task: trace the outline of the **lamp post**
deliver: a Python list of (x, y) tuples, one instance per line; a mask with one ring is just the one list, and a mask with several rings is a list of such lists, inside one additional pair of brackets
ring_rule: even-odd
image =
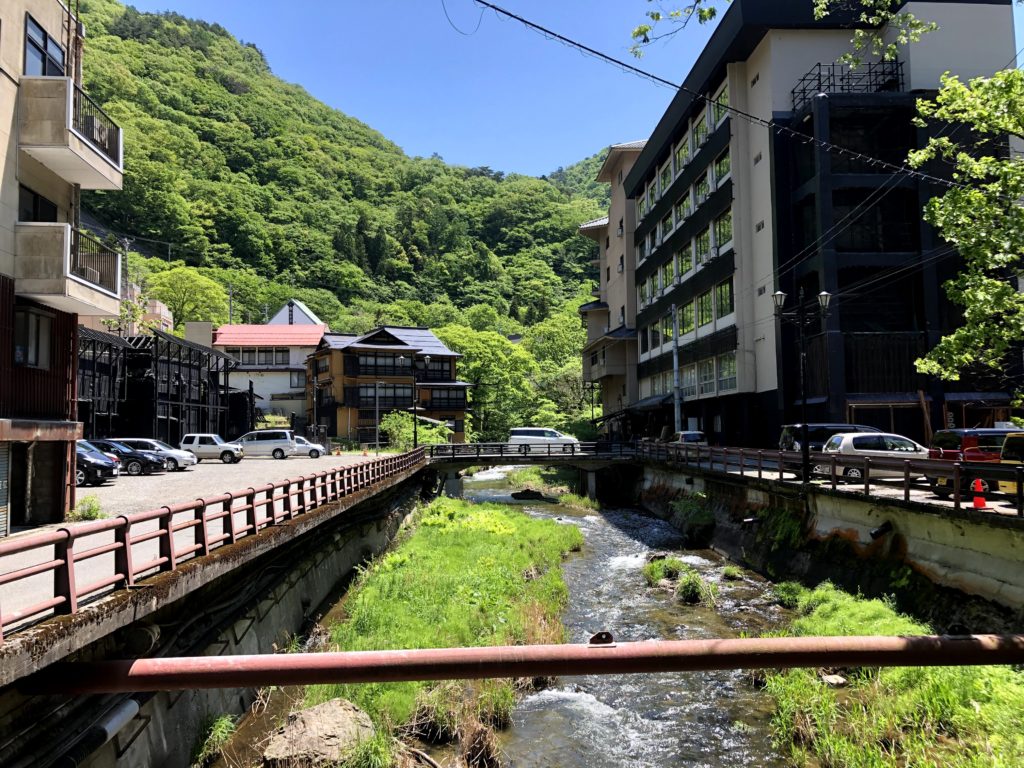
[(418, 387), (421, 372), (424, 371), (431, 361), (431, 355), (425, 355), (422, 362), (413, 360), (413, 426), (414, 424), (413, 445), (414, 449), (418, 447), (418, 410), (419, 406)]
[(805, 328), (812, 323), (827, 317), (831, 294), (822, 290), (817, 296), (817, 309), (808, 313), (804, 303), (804, 290), (801, 286), (798, 291), (797, 306), (794, 311), (784, 313), (783, 308), (787, 295), (780, 290), (775, 292), (772, 296), (775, 308), (775, 315), (781, 321), (793, 323), (798, 327), (800, 358), (799, 383), (800, 389), (801, 411), (800, 445), (801, 449), (801, 481), (806, 484), (810, 481), (810, 458), (809, 435), (807, 422), (806, 349), (806, 337)]
[(375, 455), (379, 455), (379, 433), (380, 429), (379, 422), (379, 386), (384, 382), (374, 381), (374, 388), (375, 414)]

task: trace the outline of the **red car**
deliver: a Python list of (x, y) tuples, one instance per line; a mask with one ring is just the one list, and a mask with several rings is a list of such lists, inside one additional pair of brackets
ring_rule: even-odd
[[(990, 428), (961, 428), (957, 429), (940, 430), (934, 434), (929, 451), (929, 458), (953, 462), (976, 463), (999, 462), (1003, 443), (1007, 435), (1021, 430), (1016, 429)], [(942, 499), (952, 494), (952, 478), (928, 478), (934, 493)], [(965, 489), (975, 477), (966, 466), (961, 481)], [(996, 490), (995, 484), (981, 477), (983, 491)]]

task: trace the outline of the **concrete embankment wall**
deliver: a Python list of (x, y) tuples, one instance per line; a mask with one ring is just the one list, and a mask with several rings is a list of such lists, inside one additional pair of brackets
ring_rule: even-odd
[(714, 546), (732, 558), (776, 580), (794, 578), (813, 584), (825, 579), (868, 596), (894, 595), (900, 608), (932, 623), (939, 632), (1019, 630), (1024, 612), (1024, 519), (965, 509), (961, 511), (915, 502), (868, 500), (854, 493), (817, 488), (804, 497), (797, 485), (690, 470), (673, 470), (646, 465), (634, 491), (648, 509), (671, 520), (670, 501), (684, 494), (705, 493), (715, 513)]
[[(406, 519), (422, 489), (421, 478), (417, 477), (358, 504), (332, 523), (320, 527), (184, 599), (74, 655), (68, 661), (155, 655), (217, 655), (264, 654), (284, 651), (292, 638), (309, 627), (322, 603), (336, 592), (356, 566), (387, 549)], [(0, 751), (1, 765), (41, 765), (51, 752), (68, 756), (60, 737), (88, 730), (106, 710), (137, 711), (107, 744), (80, 742), (74, 764), (96, 768), (134, 768), (138, 766), (189, 767), (192, 753), (209, 721), (223, 714), (240, 715), (252, 704), (257, 692), (249, 689), (195, 690), (131, 697), (97, 696), (72, 698), (25, 696), (12, 688), (0, 694), (0, 733), (15, 734), (24, 731), (20, 740)], [(44, 714), (65, 705), (42, 726)]]

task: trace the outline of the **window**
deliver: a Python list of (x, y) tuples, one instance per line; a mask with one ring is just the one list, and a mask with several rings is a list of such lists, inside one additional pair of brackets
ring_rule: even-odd
[(289, 352), (288, 348), (275, 348), (274, 352), (275, 364), (280, 365), (287, 365), (289, 362)]
[(710, 184), (707, 173), (705, 171), (697, 180), (694, 186), (694, 192), (696, 204), (699, 205), (710, 195)]
[(715, 160), (714, 167), (714, 174), (717, 182), (721, 183), (729, 176), (731, 169), (730, 153), (728, 149)]
[(716, 317), (721, 318), (731, 314), (734, 310), (733, 283), (733, 278), (729, 279), (717, 285), (715, 290)]
[(696, 120), (693, 126), (693, 142), (695, 150), (703, 144), (707, 138), (708, 134), (708, 129), (706, 113), (702, 112)]
[(665, 240), (669, 235), (673, 228), (673, 219), (671, 211), (661, 220), (661, 241)]
[(713, 394), (715, 391), (715, 358), (709, 358), (699, 362), (697, 366), (697, 374), (699, 394)]
[(651, 300), (655, 299), (655, 294), (658, 289), (656, 277), (657, 276), (653, 275), (648, 278), (647, 282), (648, 286), (648, 294)]
[(316, 358), (316, 371), (319, 373), (325, 373), (329, 371), (329, 357), (324, 356)]
[(654, 207), (657, 197), (656, 182), (652, 182), (647, 188), (647, 206), (649, 209)]
[(660, 289), (664, 289), (668, 284), (666, 277), (666, 270), (665, 265), (661, 265), (658, 269), (657, 274), (657, 284)]
[(24, 186), (20, 186), (19, 193), (19, 200), (18, 221), (25, 222), (58, 222), (58, 209), (54, 203)]
[(695, 260), (697, 264), (702, 264), (710, 253), (711, 243), (710, 229), (705, 229), (695, 238)]
[(720, 247), (723, 247), (732, 241), (733, 237), (733, 233), (732, 214), (731, 209), (715, 220), (715, 244)]
[(625, 309), (624, 305), (620, 305), (620, 309), (618, 315), (618, 326), (623, 326), (625, 323)]
[(641, 307), (645, 306), (648, 300), (649, 295), (648, 284), (646, 280), (640, 284), (639, 289), (639, 302)]
[(689, 333), (694, 330), (694, 302), (691, 301), (682, 306), (678, 311), (679, 317), (679, 331), (681, 335)]
[(52, 320), (51, 316), (32, 309), (15, 308), (14, 347), (14, 364), (43, 369), (50, 369), (50, 360)]
[(645, 214), (645, 199), (642, 197), (636, 200), (636, 214), (637, 222), (641, 221)]
[(689, 191), (675, 204), (675, 220), (676, 226), (680, 226), (690, 214), (691, 210)]
[(653, 323), (650, 327), (650, 343), (652, 349), (660, 347), (662, 342), (658, 323)]
[(256, 348), (243, 348), (241, 351), (241, 361), (243, 364), (252, 365), (256, 364)]
[(689, 136), (684, 136), (675, 150), (675, 171), (677, 175), (683, 171), (689, 160), (690, 155), (689, 146)]
[(292, 388), (304, 388), (306, 383), (306, 376), (304, 371), (292, 371), (290, 374), (290, 381), (289, 386)]
[(681, 371), (682, 385), (682, 393), (683, 397), (692, 397), (696, 396), (697, 390), (697, 373), (695, 365), (688, 365), (683, 367)]
[(272, 365), (274, 360), (274, 352), (273, 348), (258, 348), (257, 353), (257, 360), (259, 365)]
[(233, 357), (237, 360), (240, 360), (241, 356), (241, 352), (240, 348), (234, 347), (232, 348), (226, 348), (225, 353)]
[(30, 16), (26, 16), (26, 42), (24, 67), (26, 76), (65, 76), (64, 51), (58, 41), (48, 35), (45, 30)]
[(699, 296), (696, 302), (696, 315), (698, 327), (702, 327), (713, 322), (714, 319), (712, 297), (712, 292), (709, 291)]
[(715, 99), (713, 110), (714, 120), (715, 125), (720, 124), (724, 118), (729, 114), (729, 95), (728, 84), (725, 84)]
[(624, 272), (624, 254), (620, 254), (617, 271), (620, 273)]
[(693, 269), (693, 263), (692, 246), (688, 243), (683, 250), (679, 251), (677, 255), (678, 261), (678, 272), (680, 276), (687, 274), (691, 270)]
[(664, 274), (663, 283), (665, 287), (672, 285), (675, 277), (675, 261), (673, 256), (664, 266)]
[(650, 231), (648, 238), (648, 254), (654, 251), (658, 243), (657, 237), (658, 233), (657, 229)]
[(609, 266), (607, 267), (606, 268), (606, 274), (605, 281), (606, 283), (610, 282), (610, 266)]
[(647, 326), (639, 330), (640, 351), (642, 354), (649, 352), (649, 336)]
[(664, 195), (670, 186), (673, 177), (672, 170), (672, 162), (670, 158), (661, 169), (659, 176), (660, 190), (660, 194)]
[(736, 353), (733, 351), (718, 356), (718, 391), (729, 391), (737, 389), (736, 358)]
[(674, 319), (671, 312), (662, 317), (661, 323), (661, 330), (663, 341), (666, 343), (670, 342), (674, 337)]

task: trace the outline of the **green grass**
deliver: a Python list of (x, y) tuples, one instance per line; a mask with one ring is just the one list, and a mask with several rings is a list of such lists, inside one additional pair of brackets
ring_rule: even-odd
[(707, 581), (694, 569), (687, 567), (680, 575), (675, 588), (675, 596), (682, 602), (693, 605), (702, 605), (706, 607), (714, 607), (717, 601), (717, 586)]
[[(777, 744), (789, 750), (796, 765), (818, 765), (834, 768), (1002, 768), (1024, 765), (1024, 732), (1021, 715), (1024, 698), (1024, 675), (1008, 667), (861, 668), (843, 671), (851, 686), (837, 691), (820, 682), (817, 670), (791, 670), (766, 676), (766, 689), (777, 702), (772, 725)], [(795, 635), (883, 635), (894, 636), (931, 634), (930, 628), (896, 612), (889, 602), (854, 597), (826, 583), (812, 590), (789, 584), (775, 588), (780, 601), (793, 605), (799, 613), (790, 630)]]
[[(332, 646), (342, 650), (371, 650), (563, 642), (565, 633), (558, 617), (569, 596), (559, 567), (563, 554), (582, 547), (582, 536), (577, 528), (526, 516), (511, 506), (472, 503), (440, 497), (419, 513), (415, 532), (394, 550), (362, 572), (351, 589), (346, 603), (347, 620), (331, 628)], [(306, 693), (307, 704), (316, 704), (340, 696), (349, 699), (369, 713), (375, 723), (435, 730), (438, 738), (450, 736), (457, 720), (470, 705), (483, 721), (502, 722), (510, 716), (514, 695), (511, 681), (482, 681), (456, 687), (418, 682), (311, 686)]]
[(396, 742), (388, 731), (378, 731), (373, 737), (359, 742), (353, 751), (344, 762), (344, 768), (390, 768), (395, 763)]
[(93, 495), (88, 495), (79, 499), (73, 510), (66, 516), (66, 520), (70, 522), (87, 521), (100, 519), (104, 517), (98, 497)]
[(192, 768), (203, 768), (213, 762), (235, 732), (236, 722), (232, 715), (222, 715), (215, 718), (210, 719), (204, 724), (202, 739), (194, 750), (191, 760)]
[(732, 565), (723, 567), (722, 578), (729, 581), (738, 581), (743, 579), (743, 574), (741, 569)]
[(666, 579), (675, 579), (689, 567), (677, 558), (670, 557), (652, 561), (643, 566), (642, 573), (648, 585), (653, 586)]
[(599, 506), (598, 501), (571, 493), (565, 493), (558, 496), (558, 503), (562, 505), (576, 508), (598, 510)]
[(507, 477), (509, 484), (516, 490), (528, 488), (556, 495), (567, 494), (575, 484), (576, 476), (574, 471), (565, 468), (553, 467), (530, 466), (512, 471)]

